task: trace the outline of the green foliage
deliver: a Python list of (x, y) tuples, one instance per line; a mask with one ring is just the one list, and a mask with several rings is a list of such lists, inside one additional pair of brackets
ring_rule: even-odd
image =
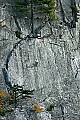
[(28, 11), (30, 10), (27, 8), (26, 8), (23, 7), (19, 9), (19, 12), (23, 12)]
[(16, 7), (19, 12), (30, 12), (31, 10), (31, 3), (33, 7), (34, 8), (32, 8), (35, 15), (36, 13), (37, 12), (43, 14), (43, 17), (44, 15), (53, 18), (51, 19), (55, 18), (54, 19), (56, 18), (55, 11), (56, 10), (57, 10), (56, 4), (55, 0), (26, 0), (26, 2), (22, 2), (21, 0), (16, 0), (15, 4), (16, 2)]
[(11, 112), (13, 111), (13, 107), (15, 106), (11, 105), (10, 106), (7, 102), (1, 106), (0, 109), (0, 114), (1, 116), (5, 116), (6, 113)]
[(70, 7), (74, 12), (78, 12), (77, 7), (75, 5), (71, 5)]
[(30, 95), (33, 95), (33, 91), (35, 90), (23, 90), (23, 87), (18, 85), (19, 84), (15, 85), (12, 87), (12, 95), (9, 94), (3, 90), (0, 90), (0, 114), (1, 116), (5, 116), (6, 113), (13, 111), (14, 108), (17, 107), (17, 103), (20, 99), (24, 99), (25, 97), (32, 98)]
[(26, 2), (21, 2), (18, 0), (16, 0), (16, 5), (23, 6), (25, 6), (29, 4)]
[(33, 95), (33, 91), (35, 90), (23, 90), (23, 87), (18, 85), (19, 84), (15, 85), (15, 83), (12, 88), (12, 94), (14, 98), (14, 102), (15, 106), (16, 108), (16, 106), (19, 101), (20, 100), (26, 98), (24, 97), (31, 98), (33, 97), (30, 95)]
[(21, 39), (21, 36), (22, 32), (20, 31), (15, 31), (16, 37), (19, 37), (17, 38)]
[(51, 111), (54, 110), (54, 106), (55, 108), (58, 104), (57, 100), (52, 97), (48, 98), (48, 99), (45, 104), (46, 108), (47, 111)]
[(52, 111), (54, 108), (54, 104), (51, 104), (47, 106), (46, 110), (48, 111)]

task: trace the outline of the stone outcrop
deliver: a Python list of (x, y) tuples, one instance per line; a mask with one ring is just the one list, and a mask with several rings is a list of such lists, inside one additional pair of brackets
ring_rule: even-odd
[[(6, 68), (9, 76), (9, 81), (11, 81), (11, 85), (16, 84), (22, 85), (24, 89), (28, 89), (32, 90), (34, 89), (33, 103), (27, 103), (31, 101), (28, 101), (24, 107), (25, 101), (23, 101), (23, 111), (21, 111), (17, 108), (14, 110), (17, 112), (12, 113), (13, 115), (12, 117), (9, 113), (4, 119), (9, 120), (7, 119), (14, 120), (14, 119), (14, 115), (16, 120), (39, 120), (59, 120), (57, 119), (64, 120), (79, 120), (80, 118), (80, 44), (80, 10), (80, 5), (79, 0), (57, 0), (60, 7), (60, 8), (56, 13), (58, 14), (59, 20), (57, 21), (53, 21), (50, 26), (49, 22), (42, 28), (41, 33), (41, 38), (32, 38), (26, 37), (30, 32), (28, 24), (25, 19), (18, 19), (18, 22), (20, 26), (23, 33), (22, 37), (26, 39), (20, 39), (16, 37), (15, 31), (18, 29), (14, 18), (11, 13), (10, 15), (9, 9), (11, 9), (10, 5), (11, 5), (10, 1), (7, 2), (5, 7), (3, 7), (3, 1), (1, 1), (0, 8), (0, 20), (1, 20), (5, 19), (8, 15), (8, 19), (4, 20), (5, 27), (0, 27), (0, 82), (0, 88), (6, 89), (5, 83), (2, 71), (2, 68)], [(39, 113), (32, 111), (30, 111), (32, 107), (34, 102), (39, 102), (40, 104), (46, 108), (46, 104), (50, 103), (54, 104), (54, 109), (52, 109), (52, 111), (47, 112), (49, 111), (44, 110), (43, 112)], [(75, 17), (72, 11), (71, 7), (72, 3), (76, 5), (78, 11), (77, 16), (79, 18), (76, 22), (74, 18)], [(73, 27), (72, 20), (74, 20), (74, 24), (77, 25)], [(7, 59), (7, 69), (6, 66), (6, 61)], [(29, 109), (26, 108), (27, 105)], [(8, 58), (10, 59), (8, 61), (7, 58)], [(21, 102), (20, 107), (22, 104)]]

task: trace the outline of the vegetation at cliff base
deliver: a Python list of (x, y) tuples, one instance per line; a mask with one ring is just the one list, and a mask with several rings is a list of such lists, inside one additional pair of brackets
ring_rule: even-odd
[(12, 108), (14, 107), (13, 102), (13, 100), (10, 94), (9, 94), (3, 90), (0, 90), (0, 115), (4, 116), (7, 112), (11, 112), (13, 109)]

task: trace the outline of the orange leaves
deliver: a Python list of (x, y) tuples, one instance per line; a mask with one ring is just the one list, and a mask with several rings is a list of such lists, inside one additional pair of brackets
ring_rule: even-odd
[(0, 98), (4, 98), (7, 99), (7, 98), (11, 100), (13, 100), (11, 95), (3, 90), (0, 90)]
[(1, 100), (0, 98), (0, 105), (3, 105), (4, 104), (4, 100)]
[(38, 112), (42, 112), (43, 108), (41, 108), (38, 104), (37, 102), (36, 104), (34, 104), (33, 110), (36, 110)]
[(8, 103), (12, 100), (13, 100), (10, 94), (9, 94), (3, 90), (0, 90), (0, 106), (2, 106)]
[(4, 116), (6, 113), (6, 112), (11, 111), (14, 106), (12, 96), (3, 90), (0, 90), (0, 115)]
[(2, 90), (0, 90), (0, 97), (10, 97), (10, 95), (4, 91)]

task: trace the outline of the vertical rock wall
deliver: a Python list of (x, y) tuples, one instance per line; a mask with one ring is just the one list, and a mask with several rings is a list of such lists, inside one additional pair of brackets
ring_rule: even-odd
[[(51, 114), (52, 116), (52, 120), (60, 119), (61, 120), (63, 118), (60, 106), (61, 103), (64, 107), (64, 116), (65, 120), (79, 120), (80, 118), (80, 82), (79, 78), (80, 74), (80, 50), (79, 46), (80, 38), (80, 28), (79, 30), (80, 24), (80, 16), (77, 23), (76, 21), (76, 28), (69, 28), (63, 23), (61, 26), (60, 21), (54, 21), (54, 23), (52, 23), (52, 30), (53, 34), (49, 37), (35, 38), (28, 39), (21, 41), (19, 45), (14, 50), (10, 59), (8, 68), (9, 78), (12, 84), (16, 84), (23, 85), (25, 90), (26, 89), (35, 89), (35, 95), (36, 101), (40, 102), (41, 101), (46, 98), (52, 97), (54, 102), (55, 99), (57, 101), (53, 111)], [(4, 82), (1, 69), (5, 66), (5, 63), (6, 59), (9, 52), (13, 47), (15, 43), (19, 41), (20, 40), (16, 38), (14, 31), (18, 28), (17, 27), (13, 18), (13, 17), (8, 18), (10, 19), (6, 19), (6, 26), (8, 27), (0, 28), (0, 78), (2, 82), (3, 80)], [(70, 22), (72, 16), (70, 7), (71, 3), (70, 0), (66, 1), (65, 0), (61, 0), (65, 14), (68, 18)], [(6, 5), (6, 8), (2, 8), (2, 4), (0, 7), (0, 12), (1, 14), (0, 19), (4, 19), (9, 15), (8, 11), (6, 11), (7, 7)], [(22, 29), (24, 35), (23, 36), (27, 35), (29, 30), (27, 28), (25, 21), (21, 20), (20, 25)], [(49, 24), (45, 24), (47, 25), (42, 29), (42, 35), (46, 35), (50, 33)], [(79, 1), (77, 0), (76, 3), (80, 15), (80, 10)], [(38, 62), (37, 66), (36, 64), (36, 59)]]

